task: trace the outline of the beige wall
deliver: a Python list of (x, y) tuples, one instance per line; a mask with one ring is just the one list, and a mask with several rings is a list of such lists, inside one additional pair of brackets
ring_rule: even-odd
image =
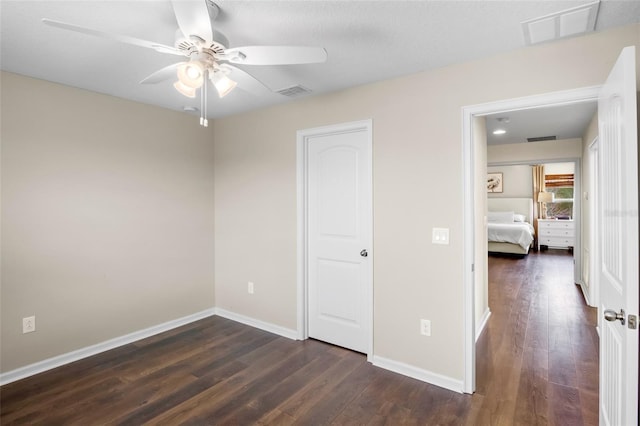
[[(487, 167), (487, 172), (499, 172), (503, 173), (503, 193), (490, 193), (486, 195), (490, 198), (532, 198), (532, 171), (530, 165), (506, 165), (504, 166), (491, 166)], [(513, 158), (512, 161), (519, 161), (520, 159)]]
[(527, 143), (492, 145), (487, 147), (487, 159), (489, 164), (504, 163), (508, 163), (516, 161), (523, 162), (535, 162), (547, 160), (567, 159), (580, 158), (582, 154), (582, 138), (576, 138), (574, 139), (566, 139), (555, 141), (548, 141)]
[[(527, 48), (473, 62), (364, 86), (219, 120), (215, 125), (216, 263), (216, 304), (220, 307), (293, 330), (296, 325), (296, 130), (368, 118), (373, 118), (374, 180), (374, 351), (376, 355), (459, 380), (463, 377), (463, 234), (461, 107), (492, 101), (602, 84), (623, 46), (639, 44), (640, 34), (638, 24), (604, 33)], [(432, 227), (450, 227), (450, 246), (431, 245)], [(432, 319), (432, 337), (426, 338), (419, 334), (419, 318)], [(247, 280), (256, 282), (256, 295), (246, 294)]]
[[(213, 130), (199, 127), (197, 118), (120, 99), (2, 72), (1, 111), (2, 173), (1, 372), (7, 371), (214, 307), (214, 269)], [(37, 332), (22, 335), (22, 317), (36, 315)]]

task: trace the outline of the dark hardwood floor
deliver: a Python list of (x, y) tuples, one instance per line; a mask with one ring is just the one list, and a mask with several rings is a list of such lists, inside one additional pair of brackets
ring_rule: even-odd
[(477, 391), (473, 396), (455, 393), (372, 366), (363, 355), (312, 340), (301, 342), (289, 340), (218, 317), (213, 317), (4, 386), (0, 390), (0, 424), (103, 425), (177, 424), (370, 425), (382, 424), (397, 425), (511, 425), (515, 424), (596, 425), (598, 421), (598, 340), (593, 309), (585, 307), (581, 294), (571, 279), (572, 258), (565, 254), (551, 252), (533, 253), (523, 260), (490, 257), (490, 304), (493, 314), (477, 346)]
[(533, 252), (521, 260), (496, 257), (489, 257), (489, 303), (492, 315), (486, 329), (477, 344), (477, 395), (484, 399), (476, 424), (569, 425), (598, 425), (599, 339), (596, 329), (597, 324), (596, 309), (586, 306), (579, 286), (573, 284), (573, 256), (565, 250), (550, 250), (540, 253)]

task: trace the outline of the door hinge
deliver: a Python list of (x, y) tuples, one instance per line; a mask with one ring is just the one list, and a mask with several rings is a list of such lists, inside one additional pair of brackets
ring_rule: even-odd
[(475, 264), (472, 264), (471, 267), (471, 272), (475, 272)]

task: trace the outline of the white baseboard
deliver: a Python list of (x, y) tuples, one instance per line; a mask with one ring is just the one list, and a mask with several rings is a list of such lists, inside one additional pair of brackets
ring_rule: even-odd
[[(450, 390), (457, 392), (462, 393), (462, 381), (453, 379), (439, 374), (417, 368), (413, 366), (374, 355), (372, 358), (373, 365), (438, 386)], [(215, 308), (216, 315), (256, 328), (275, 334), (294, 340), (300, 340), (298, 331), (279, 326), (219, 308)], [(488, 319), (490, 313), (485, 315)]]
[[(87, 347), (54, 357), (4, 373), (0, 374), (0, 386), (67, 364), (155, 335), (196, 321), (201, 319), (215, 315), (294, 340), (299, 340), (298, 331), (269, 323), (219, 308), (212, 308), (194, 314), (170, 321)], [(450, 390), (462, 393), (462, 381), (396, 361), (373, 355), (372, 360), (373, 365)], [(483, 316), (483, 324), (485, 324), (490, 312)]]
[(400, 374), (420, 380), (427, 383), (460, 393), (463, 393), (463, 384), (461, 380), (457, 380), (440, 374), (425, 370), (400, 362), (388, 359), (378, 356), (373, 356), (373, 365)]
[(591, 302), (589, 295), (589, 291), (587, 286), (586, 285), (583, 280), (580, 280), (580, 281), (576, 283), (580, 288), (586, 303), (588, 306), (595, 307)]
[(476, 327), (476, 331), (475, 340), (477, 342), (479, 338), (487, 324), (490, 316), (491, 316), (491, 312), (488, 306), (487, 308), (483, 314), (483, 315)]
[(215, 310), (212, 308), (141, 330), (80, 349), (57, 356), (4, 373), (0, 374), (0, 385), (6, 384), (64, 365), (143, 339), (196, 321), (211, 316), (215, 314)]
[(259, 329), (294, 340), (299, 340), (299, 335), (297, 331), (269, 323), (250, 317), (239, 314), (219, 308), (215, 308), (215, 314), (222, 317)]

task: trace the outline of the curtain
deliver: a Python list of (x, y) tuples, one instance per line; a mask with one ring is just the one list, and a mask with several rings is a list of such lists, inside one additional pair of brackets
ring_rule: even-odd
[(537, 248), (538, 230), (538, 219), (546, 218), (546, 214), (544, 206), (544, 203), (538, 202), (538, 192), (545, 192), (545, 180), (544, 165), (532, 165), (533, 180), (533, 197), (534, 201), (533, 208), (533, 224), (535, 232), (535, 245)]

